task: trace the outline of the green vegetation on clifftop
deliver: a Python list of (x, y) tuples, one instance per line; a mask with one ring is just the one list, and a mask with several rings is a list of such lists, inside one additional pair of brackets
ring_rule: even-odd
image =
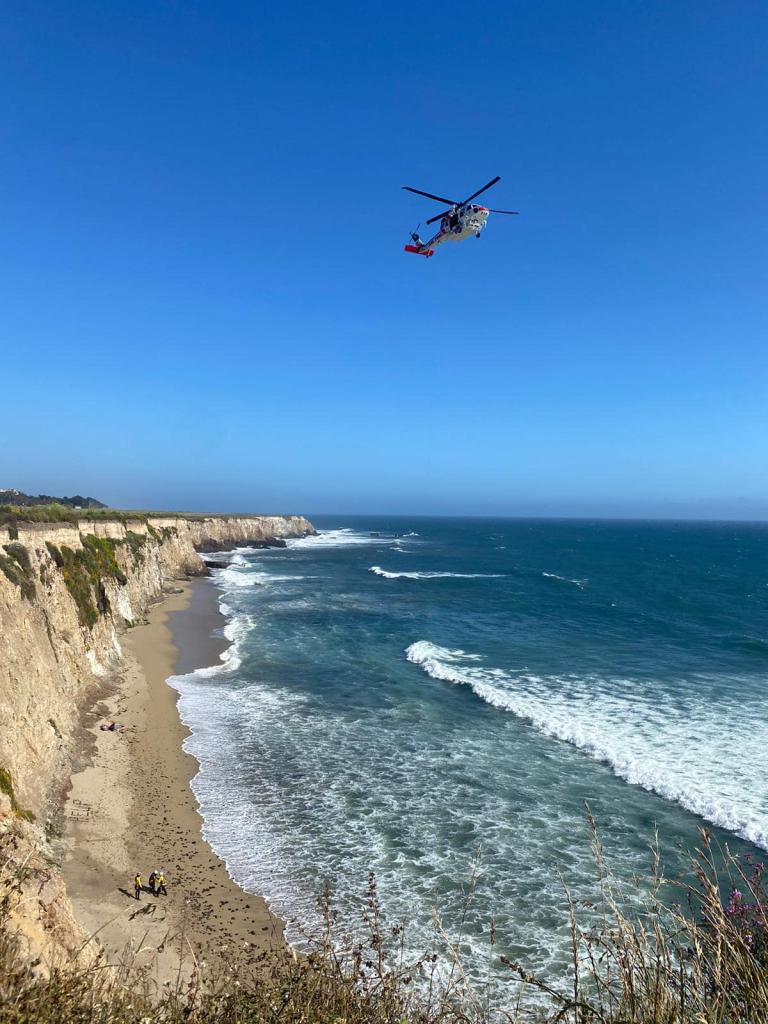
[(107, 508), (76, 508), (54, 503), (45, 505), (21, 506), (5, 504), (0, 506), (0, 525), (16, 528), (19, 523), (69, 523), (76, 524), (80, 521), (119, 521), (125, 523), (132, 521), (142, 522), (146, 520), (146, 513), (121, 511)]
[[(0, 526), (16, 529), (20, 523), (65, 523), (117, 521), (126, 524), (133, 522), (147, 523), (149, 518), (178, 518), (194, 522), (212, 518), (217, 519), (250, 519), (280, 513), (199, 513), (153, 510), (122, 510), (107, 508), (75, 508), (55, 503), (47, 505), (23, 506), (7, 504), (0, 504)], [(163, 527), (162, 530), (173, 530), (173, 527)]]

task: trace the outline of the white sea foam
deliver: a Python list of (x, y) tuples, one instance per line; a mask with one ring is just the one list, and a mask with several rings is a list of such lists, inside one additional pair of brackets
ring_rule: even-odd
[(592, 677), (545, 677), (479, 666), (480, 656), (419, 641), (407, 647), (406, 657), (433, 678), (469, 688), (486, 703), (517, 716), (545, 735), (567, 742), (607, 765), (622, 779), (647, 789), (768, 850), (768, 804), (761, 784), (768, 745), (768, 704), (765, 700), (746, 706), (736, 701), (712, 706), (694, 691), (687, 696), (635, 680)]
[(541, 574), (543, 577), (555, 579), (575, 585), (582, 589), (589, 583), (588, 579), (572, 579), (564, 577), (555, 573), (551, 573), (543, 571)]
[(317, 578), (313, 576), (295, 575), (284, 575), (271, 573), (260, 571), (255, 571), (248, 574), (254, 583), (263, 586), (267, 586), (274, 583), (287, 583), (291, 582)]
[(213, 570), (215, 582), (220, 586), (226, 589), (235, 588), (251, 587), (255, 585), (259, 582), (258, 578), (260, 574), (258, 572), (250, 571), (247, 565), (241, 566), (229, 566), (225, 568)]
[(249, 563), (244, 556), (250, 553), (254, 553), (257, 549), (246, 546), (239, 546), (228, 549), (202, 553), (206, 561), (212, 563), (218, 563), (218, 565), (214, 564), (212, 568), (226, 567), (233, 564), (240, 565), (245, 565)]
[(398, 538), (392, 537), (373, 536), (350, 528), (341, 528), (330, 530), (320, 530), (317, 535), (300, 538), (293, 538), (286, 541), (287, 548), (318, 548), (360, 545), (378, 545), (395, 543)]
[(253, 563), (244, 560), (242, 564), (231, 565), (221, 569), (212, 570), (215, 582), (225, 590), (231, 588), (237, 589), (258, 586), (266, 586), (270, 584), (298, 581), (314, 577), (299, 575), (278, 574), (265, 572), (254, 568)]
[[(213, 686), (199, 673), (177, 680), (182, 719), (194, 730), (184, 746), (200, 761), (200, 771), (192, 785), (204, 812), (204, 833), (240, 884), (265, 896), (274, 910), (288, 922), (287, 939), (301, 948), (305, 943), (303, 927), (319, 925), (316, 907), (318, 877), (334, 884), (334, 902), (344, 929), (354, 931), (359, 920), (359, 891), (354, 883), (375, 869), (382, 901), (396, 920), (410, 921), (406, 933), (409, 954), (416, 956), (436, 940), (429, 925), (436, 897), (449, 935), (464, 914), (457, 879), (471, 871), (471, 849), (451, 850), (450, 836), (473, 829), (503, 865), (523, 848), (530, 854), (522, 893), (534, 888), (538, 895), (531, 904), (513, 888), (507, 891), (512, 906), (501, 912), (500, 929), (506, 938), (516, 937), (513, 909), (526, 909), (524, 935), (519, 938), (538, 965), (565, 962), (569, 939), (553, 926), (553, 907), (541, 895), (546, 888), (547, 850), (553, 834), (537, 827), (536, 816), (522, 816), (511, 828), (508, 802), (490, 786), (474, 791), (473, 804), (467, 804), (467, 780), (481, 761), (483, 775), (492, 772), (491, 750), (480, 738), (457, 750), (451, 736), (435, 749), (422, 742), (400, 751), (389, 740), (382, 746), (379, 716), (362, 715), (341, 727), (311, 696), (282, 685), (242, 679), (230, 685), (225, 673)], [(472, 908), (462, 927), (462, 945), (470, 973), (488, 982), (487, 903)], [(370, 784), (371, 761), (360, 752), (369, 750), (386, 771), (389, 789)], [(462, 661), (481, 661), (479, 656), (456, 650), (449, 654)], [(532, 786), (523, 772), (521, 787)], [(494, 861), (492, 879), (499, 884)], [(408, 814), (402, 813), (407, 793)], [(434, 797), (439, 787), (439, 810)]]
[(501, 578), (502, 574), (466, 573), (459, 573), (443, 571), (406, 571), (394, 572), (386, 570), (378, 566), (371, 566), (368, 571), (382, 577), (389, 579), (396, 579), (405, 578), (415, 580), (446, 578), (478, 579), (483, 578)]

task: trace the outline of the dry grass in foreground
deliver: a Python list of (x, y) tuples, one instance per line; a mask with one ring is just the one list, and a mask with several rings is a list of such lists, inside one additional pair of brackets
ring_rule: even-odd
[(4, 926), (17, 882), (6, 876), (0, 910), (0, 1024), (351, 1024), (482, 1024), (486, 1022), (547, 1022), (551, 1024), (768, 1024), (768, 897), (763, 886), (763, 864), (743, 864), (723, 851), (713, 851), (710, 835), (702, 830), (702, 844), (692, 857), (692, 884), (684, 885), (685, 904), (671, 909), (660, 893), (668, 885), (655, 860), (654, 881), (644, 905), (628, 915), (620, 886), (606, 866), (599, 841), (593, 840), (598, 879), (595, 903), (589, 910), (590, 926), (581, 927), (578, 909), (570, 899), (573, 952), (571, 972), (559, 985), (529, 973), (524, 966), (499, 958), (509, 973), (509, 990), (474, 990), (446, 939), (448, 970), (439, 970), (434, 953), (407, 963), (402, 928), (385, 926), (380, 913), (374, 879), (370, 881), (363, 921), (367, 934), (364, 942), (333, 943), (334, 915), (328, 903), (323, 904), (326, 927), (307, 956), (271, 955), (247, 975), (233, 967), (211, 975), (203, 965), (196, 965), (191, 981), (178, 983), (159, 997), (151, 991), (146, 975), (127, 964), (109, 968), (102, 959), (88, 966), (60, 965), (42, 976), (21, 960), (15, 939)]

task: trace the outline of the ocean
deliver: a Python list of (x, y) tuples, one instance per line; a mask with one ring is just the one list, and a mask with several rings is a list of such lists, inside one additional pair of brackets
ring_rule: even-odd
[[(478, 978), (502, 952), (533, 970), (557, 975), (568, 961), (570, 937), (564, 883), (578, 901), (595, 899), (597, 888), (585, 803), (595, 817), (609, 864), (640, 895), (656, 828), (666, 872), (681, 874), (704, 826), (739, 856), (768, 850), (768, 526), (755, 524), (466, 519), (317, 516), (319, 536), (290, 541), (285, 549), (239, 549), (229, 556), (236, 563), (214, 572), (231, 645), (220, 665), (175, 678), (182, 718), (192, 731), (186, 747), (201, 763), (193, 786), (203, 811), (205, 835), (241, 886), (265, 896), (296, 942), (317, 922), (317, 897), (330, 886), (342, 926), (354, 930), (364, 903), (368, 872), (373, 870), (387, 919), (406, 922), (407, 949), (415, 953), (434, 946), (434, 909)], [(490, 920), (494, 919), (498, 945), (488, 949)], [(474, 870), (477, 876), (471, 901), (466, 894)]]

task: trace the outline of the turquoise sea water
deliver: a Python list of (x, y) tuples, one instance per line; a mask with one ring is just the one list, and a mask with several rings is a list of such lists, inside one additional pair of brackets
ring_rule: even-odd
[(613, 867), (623, 877), (647, 873), (652, 832), (658, 825), (666, 869), (675, 875), (705, 823), (738, 853), (768, 849), (768, 529), (765, 525), (460, 519), (316, 517), (321, 536), (290, 542), (287, 549), (234, 552), (235, 564), (215, 572), (232, 646), (223, 665), (177, 678), (182, 716), (193, 732), (187, 746), (202, 765), (193, 787), (202, 805), (206, 835), (241, 885), (266, 895), (293, 935), (314, 919), (316, 898), (329, 883), (344, 921), (357, 920), (369, 869), (375, 870), (385, 911), (408, 922), (408, 945), (414, 952), (432, 942), (432, 908), (438, 907), (448, 932), (457, 935), (474, 854), (481, 848), (481, 876), (463, 927), (462, 947), (473, 970), (484, 970), (490, 918), (495, 917), (501, 951), (539, 970), (559, 970), (568, 957), (568, 923), (559, 872), (578, 898), (597, 894), (583, 803), (589, 801)]

